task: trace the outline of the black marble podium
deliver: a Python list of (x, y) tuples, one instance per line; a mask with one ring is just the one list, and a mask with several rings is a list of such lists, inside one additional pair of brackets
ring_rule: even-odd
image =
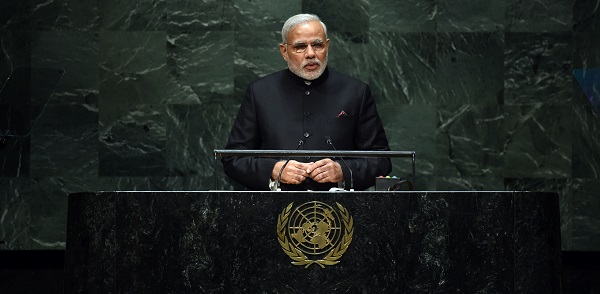
[[(70, 194), (69, 199), (67, 244), (65, 268), (65, 292), (72, 293), (340, 293), (558, 293), (560, 288), (560, 237), (558, 195), (553, 193), (510, 192), (97, 192)], [(277, 231), (278, 218), (290, 203), (299, 204), (316, 201), (334, 206), (339, 202), (353, 218), (353, 239), (338, 264), (322, 267), (315, 265), (307, 267), (294, 265), (279, 243)]]

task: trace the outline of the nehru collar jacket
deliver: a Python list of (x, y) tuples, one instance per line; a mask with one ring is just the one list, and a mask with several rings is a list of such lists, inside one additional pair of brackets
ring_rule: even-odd
[[(332, 146), (327, 143), (326, 137), (330, 138), (336, 150), (369, 150), (384, 151), (389, 150), (388, 142), (369, 87), (366, 83), (326, 68), (320, 77), (308, 83), (287, 69), (268, 75), (249, 84), (229, 137), (226, 149), (251, 149), (294, 150), (298, 148), (305, 150), (332, 150)], [(274, 164), (283, 158), (227, 157), (222, 160), (226, 174), (251, 190), (267, 190), (269, 181)], [(365, 189), (373, 185), (377, 176), (387, 174), (392, 170), (389, 158), (344, 158), (351, 170), (352, 168), (354, 188), (358, 190)], [(293, 190), (327, 190), (336, 183), (320, 184), (309, 180), (300, 185), (282, 185), (282, 189)], [(350, 188), (350, 174), (345, 165), (340, 162), (346, 181), (345, 188)], [(319, 160), (321, 158), (292, 158), (297, 161), (308, 162)], [(299, 145), (300, 139), (304, 143)]]

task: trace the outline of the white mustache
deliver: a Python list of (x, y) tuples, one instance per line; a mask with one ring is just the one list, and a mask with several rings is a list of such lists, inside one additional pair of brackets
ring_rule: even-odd
[(302, 67), (306, 67), (304, 66), (316, 64), (320, 66), (322, 66), (322, 62), (320, 60), (316, 59), (310, 59), (312, 60), (307, 60), (302, 63), (301, 66)]

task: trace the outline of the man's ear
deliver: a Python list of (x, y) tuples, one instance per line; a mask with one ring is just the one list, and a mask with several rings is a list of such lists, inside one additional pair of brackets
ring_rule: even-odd
[(286, 55), (287, 50), (287, 46), (283, 44), (280, 44), (279, 47), (281, 54), (283, 59), (287, 62), (287, 53)]

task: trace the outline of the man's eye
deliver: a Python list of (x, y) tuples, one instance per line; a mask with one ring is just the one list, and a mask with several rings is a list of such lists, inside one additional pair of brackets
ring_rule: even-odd
[(324, 48), (324, 44), (322, 43), (314, 43), (316, 44), (312, 44), (312, 47), (316, 49), (320, 49)]
[(307, 47), (307, 45), (295, 45), (293, 48), (297, 50), (305, 50)]

